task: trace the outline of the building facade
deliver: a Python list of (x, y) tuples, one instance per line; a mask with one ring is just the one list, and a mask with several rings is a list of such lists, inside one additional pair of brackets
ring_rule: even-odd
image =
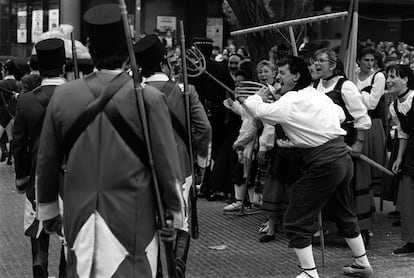
[[(62, 24), (69, 24), (73, 26), (75, 38), (85, 43), (87, 36), (82, 18), (83, 13), (92, 6), (103, 3), (118, 3), (118, 0), (0, 0), (0, 55), (8, 55), (26, 57), (30, 55), (34, 43), (39, 34), (53, 29)], [(179, 40), (179, 21), (184, 19), (187, 40), (195, 36), (212, 36), (217, 43), (222, 43), (224, 23), (220, 0), (126, 0), (129, 22), (134, 34), (137, 38), (143, 33), (153, 33), (155, 29), (160, 30), (161, 37), (168, 30), (172, 31), (174, 37)]]

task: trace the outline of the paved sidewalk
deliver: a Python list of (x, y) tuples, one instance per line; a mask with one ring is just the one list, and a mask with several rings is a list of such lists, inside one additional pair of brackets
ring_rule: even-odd
[[(200, 239), (192, 242), (189, 256), (187, 277), (295, 277), (299, 272), (296, 258), (292, 249), (287, 248), (288, 243), (286, 237), (282, 234), (277, 234), (277, 239), (269, 243), (259, 243), (257, 229), (264, 219), (263, 215), (241, 216), (229, 216), (222, 215), (222, 209), (225, 204), (221, 202), (210, 202), (200, 199), (198, 204), (200, 227)], [(22, 234), (24, 197), (15, 192), (12, 168), (0, 163), (0, 278), (31, 278), (31, 263), (30, 244), (28, 238)], [(384, 202), (384, 212), (377, 212), (375, 224), (373, 231), (375, 235), (367, 252), (374, 269), (376, 278), (391, 277), (414, 278), (414, 257), (396, 257), (391, 255), (391, 251), (403, 244), (400, 240), (400, 228), (391, 227), (392, 219), (387, 218), (386, 213), (394, 209), (389, 202)], [(352, 258), (348, 249), (344, 247), (326, 246), (326, 266), (322, 268), (320, 246), (314, 246), (315, 257), (319, 269), (320, 277), (346, 277), (341, 274), (341, 266), (351, 263)], [(51, 241), (49, 270), (51, 276), (57, 276), (58, 261), (60, 248), (58, 238), (54, 235)], [(225, 249), (220, 251), (209, 249), (210, 246), (226, 245)]]

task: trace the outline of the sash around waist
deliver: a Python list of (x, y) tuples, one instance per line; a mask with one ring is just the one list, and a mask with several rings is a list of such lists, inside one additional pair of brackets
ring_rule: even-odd
[(345, 155), (349, 152), (345, 143), (343, 136), (340, 136), (331, 140), (320, 146), (311, 148), (302, 148), (304, 162), (307, 166), (312, 165), (318, 166), (330, 163)]

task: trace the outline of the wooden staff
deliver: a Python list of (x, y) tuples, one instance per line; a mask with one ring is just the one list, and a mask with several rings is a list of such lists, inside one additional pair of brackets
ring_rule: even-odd
[[(137, 65), (128, 21), (125, 0), (119, 0), (120, 10), (127, 42), (128, 52), (130, 60), (130, 64), (133, 75), (134, 90), (137, 97), (137, 102), (143, 130), (144, 139), (148, 155), (149, 164), (151, 172), (157, 208), (163, 231), (171, 231), (172, 227), (172, 220), (166, 217), (161, 196), (158, 180), (154, 164), (151, 142), (150, 141), (149, 130), (143, 95), (143, 89), (140, 84), (141, 78)], [(173, 251), (172, 241), (163, 240), (165, 249), (168, 272), (170, 278), (176, 278), (175, 269), (175, 263)]]
[(192, 142), (191, 123), (190, 111), (189, 90), (188, 77), (187, 70), (185, 44), (185, 40), (184, 25), (182, 20), (180, 20), (181, 46), (181, 52), (185, 55), (182, 55), (183, 79), (184, 88), (185, 108), (186, 123), (187, 127), (188, 142), (190, 162), (192, 182), (191, 187), (191, 223), (191, 234), (194, 239), (199, 238), (199, 231), (197, 209), (197, 191), (195, 183), (194, 166), (194, 162)]
[(322, 15), (303, 18), (291, 20), (275, 23), (249, 28), (231, 32), (230, 34), (233, 36), (238, 35), (242, 35), (254, 32), (264, 31), (273, 29), (277, 29), (285, 27), (293, 26), (298, 25), (310, 23), (318, 21), (327, 20), (341, 17), (345, 17), (348, 16), (348, 12), (336, 12), (338, 13), (333, 13)]
[[(390, 176), (394, 176), (394, 173), (385, 167), (380, 164), (369, 158), (363, 154), (360, 154), (358, 158), (367, 163), (371, 166)], [(349, 146), (347, 146), (348, 150), (350, 151), (353, 149)]]

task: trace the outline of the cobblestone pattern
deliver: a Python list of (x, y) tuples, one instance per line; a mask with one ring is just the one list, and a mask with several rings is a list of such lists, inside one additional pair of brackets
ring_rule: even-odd
[[(227, 277), (294, 277), (300, 272), (297, 266), (297, 260), (292, 249), (288, 248), (287, 238), (281, 233), (276, 234), (276, 240), (268, 243), (259, 243), (257, 238), (261, 237), (257, 232), (260, 225), (264, 220), (264, 216), (260, 215), (240, 216), (222, 214), (222, 209), (225, 204), (221, 202), (210, 202), (200, 199), (198, 205), (199, 212), (200, 238), (192, 241), (188, 262), (187, 278)], [(14, 189), (13, 173), (11, 167), (0, 164), (0, 278), (31, 278), (31, 259), (29, 239), (23, 235), (23, 212), (24, 196), (16, 193)], [(373, 232), (375, 234), (368, 249), (368, 255), (375, 272), (375, 278), (392, 277), (410, 278), (414, 277), (414, 257), (396, 257), (391, 255), (391, 251), (403, 244), (400, 238), (400, 229), (391, 226), (393, 219), (387, 218), (386, 213), (394, 209), (390, 203), (385, 202), (384, 212), (377, 212)], [(320, 277), (346, 277), (341, 274), (341, 266), (351, 263), (351, 253), (346, 247), (327, 244), (325, 254), (326, 265), (322, 268), (321, 250), (319, 245), (314, 246), (314, 252), (317, 265), (319, 269)], [(55, 235), (51, 240), (49, 270), (51, 276), (57, 276), (57, 272), (60, 248), (58, 239)], [(226, 245), (226, 250), (210, 250), (209, 246)]]

